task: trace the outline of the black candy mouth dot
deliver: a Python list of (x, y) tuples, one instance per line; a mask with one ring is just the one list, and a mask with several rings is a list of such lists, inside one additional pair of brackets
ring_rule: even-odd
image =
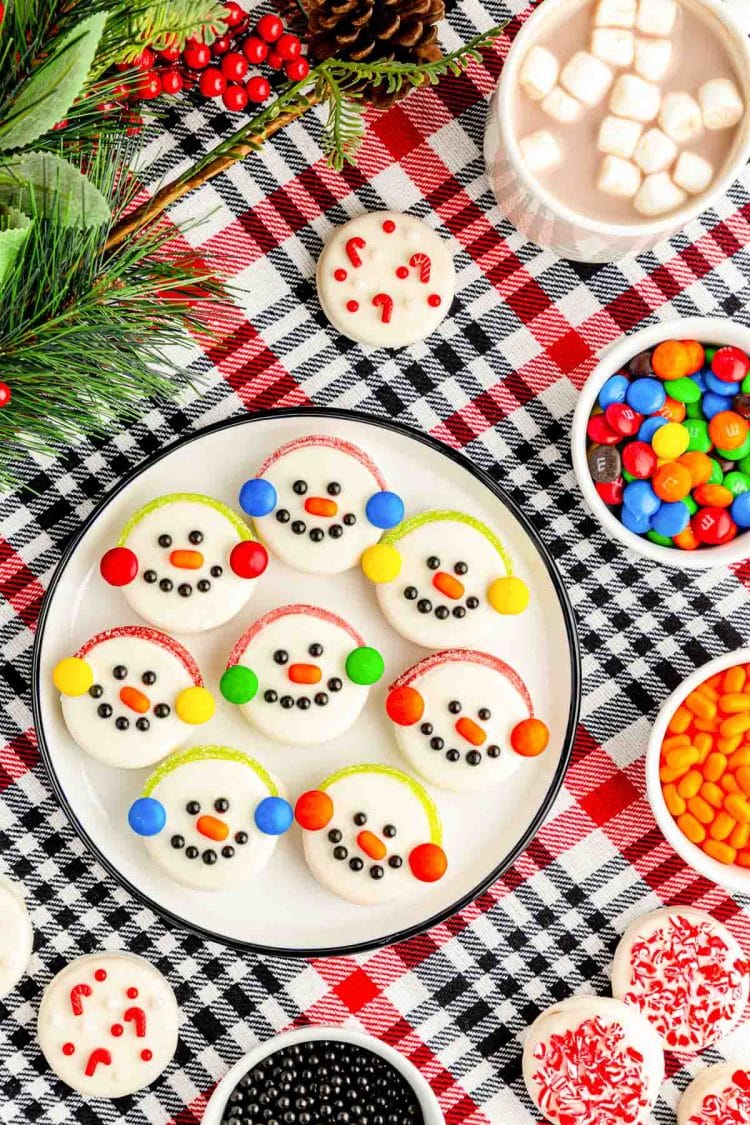
[[(160, 591), (168, 594), (175, 593), (182, 598), (188, 598), (195, 592), (202, 594), (210, 592), (213, 587), (213, 582), (208, 578), (201, 578), (193, 583), (185, 581), (178, 581), (166, 576), (159, 578), (158, 572), (152, 568), (147, 568), (142, 575), (143, 581), (149, 585), (157, 585)], [(210, 577), (215, 581), (221, 578), (225, 570), (220, 564), (213, 564), (209, 570)]]
[(441, 601), (436, 603), (432, 593), (428, 596), (421, 594), (417, 587), (413, 585), (409, 585), (403, 588), (402, 594), (405, 599), (414, 603), (416, 609), (422, 615), (433, 614), (439, 620), (446, 620), (450, 618), (459, 619), (465, 618), (469, 612), (478, 609), (481, 600), (475, 595), (470, 595), (462, 602), (453, 602), (449, 604)]
[(352, 513), (345, 513), (342, 519), (325, 525), (310, 525), (307, 520), (299, 518), (292, 520), (290, 511), (286, 508), (279, 508), (275, 513), (278, 523), (288, 525), (295, 536), (301, 536), (306, 535), (312, 543), (320, 543), (328, 539), (339, 540), (345, 535), (346, 529), (355, 525), (358, 518)]

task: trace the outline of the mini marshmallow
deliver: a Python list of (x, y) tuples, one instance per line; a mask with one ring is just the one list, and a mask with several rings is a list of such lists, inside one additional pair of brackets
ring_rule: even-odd
[(533, 46), (526, 55), (519, 74), (519, 84), (533, 101), (541, 101), (555, 87), (559, 72), (559, 64), (554, 54), (542, 46)]
[(560, 78), (561, 84), (567, 92), (591, 108), (599, 104), (608, 90), (613, 78), (612, 71), (599, 59), (585, 51), (577, 51), (563, 68)]
[(672, 140), (681, 145), (688, 143), (703, 133), (703, 124), (700, 106), (691, 95), (685, 92), (669, 92), (662, 100), (659, 115), (659, 123), (662, 129)]
[(668, 72), (672, 57), (672, 45), (669, 39), (645, 39), (638, 36), (635, 40), (634, 52), (635, 70), (639, 76), (651, 82), (660, 82)]
[(628, 161), (632, 157), (641, 135), (643, 127), (638, 122), (620, 118), (610, 115), (605, 118), (600, 127), (598, 138), (598, 148), (601, 153), (617, 156)]
[(599, 0), (594, 17), (595, 26), (602, 27), (633, 28), (636, 18), (637, 0)]
[(557, 86), (545, 97), (541, 104), (542, 110), (547, 114), (562, 124), (568, 124), (578, 121), (583, 112), (583, 105), (564, 91), (561, 87)]
[(735, 84), (729, 79), (721, 78), (708, 81), (701, 86), (698, 93), (698, 97), (702, 111), (703, 122), (707, 130), (721, 130), (737, 124), (744, 114), (744, 104)]
[(615, 82), (610, 100), (610, 109), (615, 115), (645, 123), (653, 120), (658, 115), (661, 98), (661, 92), (658, 86), (634, 75), (621, 75)]
[(675, 160), (678, 150), (675, 142), (659, 129), (654, 127), (647, 131), (638, 142), (633, 157), (636, 164), (646, 175), (667, 170)]
[(690, 152), (682, 152), (679, 157), (673, 172), (673, 178), (676, 184), (690, 194), (697, 195), (705, 191), (713, 179), (714, 171), (712, 164), (697, 154)]
[(603, 62), (614, 67), (629, 67), (633, 64), (635, 49), (635, 41), (632, 32), (623, 29), (605, 28), (598, 28), (593, 31), (591, 41), (591, 48), (593, 55)]
[(546, 171), (558, 165), (562, 159), (562, 151), (555, 137), (548, 130), (540, 130), (521, 139), (519, 145), (523, 157), (529, 170), (535, 173)]
[(640, 0), (636, 21), (637, 30), (649, 35), (663, 37), (669, 36), (673, 28), (677, 14), (677, 7), (676, 0)]
[(645, 178), (634, 200), (635, 209), (642, 215), (649, 217), (654, 217), (676, 209), (685, 202), (686, 196), (685, 192), (675, 184), (667, 172), (659, 172)]
[(599, 190), (607, 194), (624, 198), (631, 198), (636, 195), (641, 183), (641, 173), (635, 165), (616, 156), (607, 155), (602, 160), (597, 181), (597, 186)]

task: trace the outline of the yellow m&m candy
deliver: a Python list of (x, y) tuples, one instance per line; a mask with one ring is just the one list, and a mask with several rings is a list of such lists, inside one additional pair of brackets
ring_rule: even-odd
[(667, 460), (675, 460), (687, 451), (690, 440), (690, 435), (687, 429), (681, 423), (669, 422), (657, 429), (653, 435), (651, 443), (654, 451), (658, 457)]
[(379, 543), (365, 549), (361, 558), (361, 565), (364, 575), (371, 581), (378, 584), (391, 582), (397, 577), (401, 569), (402, 562), (400, 554), (396, 548), (388, 544)]
[(183, 689), (178, 695), (175, 706), (176, 713), (183, 722), (193, 725), (197, 725), (206, 722), (213, 716), (215, 709), (215, 702), (210, 692), (205, 688), (198, 686)]
[(92, 668), (85, 660), (78, 657), (67, 657), (58, 662), (53, 671), (53, 681), (56, 688), (64, 695), (74, 697), (84, 695), (94, 683), (94, 676)]
[(499, 613), (505, 615), (515, 615), (525, 611), (529, 601), (529, 591), (524, 581), (516, 576), (510, 576), (495, 579), (490, 586), (487, 595), (491, 606)]

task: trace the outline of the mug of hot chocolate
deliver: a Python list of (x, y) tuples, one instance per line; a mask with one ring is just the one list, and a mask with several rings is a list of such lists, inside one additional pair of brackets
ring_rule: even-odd
[(504, 213), (526, 237), (564, 257), (591, 262), (616, 261), (626, 253), (648, 249), (715, 204), (735, 179), (750, 156), (750, 44), (736, 17), (747, 11), (744, 0), (543, 0), (514, 40), (492, 100), (485, 139), (485, 158), (493, 190)]

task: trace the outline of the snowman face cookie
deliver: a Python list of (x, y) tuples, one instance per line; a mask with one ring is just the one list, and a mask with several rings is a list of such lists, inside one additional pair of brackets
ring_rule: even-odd
[(335, 894), (354, 903), (373, 906), (417, 891), (420, 882), (435, 882), (444, 876), (447, 866), (438, 811), (427, 793), (417, 781), (401, 771), (381, 765), (367, 764), (342, 769), (325, 780), (318, 789), (301, 795), (295, 806), (295, 818), (303, 829), (305, 858), (315, 878)]
[(495, 533), (478, 519), (457, 511), (429, 511), (406, 521), (385, 535), (381, 542), (366, 550), (361, 559), (363, 572), (377, 587), (377, 595), (382, 611), (394, 629), (409, 640), (429, 648), (471, 647), (477, 638), (497, 626), (499, 614), (518, 614), (528, 605), (528, 589), (520, 578), (513, 576), (511, 560)]
[(293, 816), (291, 807), (281, 795), (277, 782), (258, 762), (232, 748), (209, 746), (193, 748), (172, 756), (148, 779), (141, 796), (130, 808), (128, 819), (131, 829), (143, 838), (153, 861), (178, 883), (204, 890), (218, 890), (241, 885), (263, 868), (273, 852), (277, 838), (291, 826)]
[(0, 998), (4, 997), (13, 990), (25, 973), (31, 956), (33, 945), (33, 930), (20, 888), (14, 882), (0, 878)]
[(449, 244), (417, 217), (392, 211), (376, 211), (350, 220), (332, 235), (320, 256), (317, 269), (318, 294), (323, 311), (336, 329), (355, 341), (377, 347), (400, 348), (425, 338), (437, 328), (449, 311), (455, 293), (455, 272)]
[(255, 591), (257, 578), (266, 570), (268, 558), (264, 546), (254, 540), (247, 526), (225, 505), (202, 494), (176, 493), (154, 500), (136, 512), (124, 529), (116, 546), (105, 553), (100, 564), (101, 574), (109, 584), (122, 587), (126, 599), (135, 612), (153, 625), (172, 632), (194, 634), (215, 628), (235, 616)]
[(387, 490), (384, 478), (368, 455), (351, 443), (321, 435), (292, 440), (274, 453), (260, 468), (257, 476), (244, 484), (240, 493), (240, 506), (253, 518), (256, 531), (274, 555), (294, 569), (308, 573), (337, 574), (358, 565), (362, 552), (379, 539), (383, 529), (392, 528), (402, 520), (405, 507), (399, 496)]
[(492, 655), (471, 650), (456, 649), (438, 653), (425, 659), (407, 671), (392, 685), (386, 703), (399, 747), (412, 766), (429, 782), (449, 790), (479, 790), (506, 780), (520, 765), (524, 757), (535, 756), (546, 748), (548, 737), (547, 727), (533, 716), (533, 707), (527, 688), (511, 667)]
[(126, 626), (100, 633), (87, 642), (75, 656), (61, 660), (54, 669), (53, 680), (61, 695), (63, 716), (71, 736), (86, 753), (110, 766), (127, 769), (135, 769), (154, 764), (182, 744), (189, 735), (193, 726), (207, 721), (214, 713), (214, 699), (205, 688), (198, 668), (190, 654), (173, 639), (156, 630), (138, 626)]
[(221, 692), (228, 701), (239, 705), (247, 720), (270, 738), (298, 745), (312, 745), (334, 739), (354, 723), (366, 702), (370, 685), (380, 679), (384, 670), (383, 659), (377, 650), (365, 646), (363, 638), (342, 618), (326, 610), (308, 605), (292, 605), (273, 610), (254, 624), (236, 644), (221, 682)]
[(82, 957), (72, 962), (56, 975), (45, 991), (39, 1011), (38, 1032), (40, 1047), (50, 1067), (64, 1083), (88, 1097), (117, 1098), (132, 1094), (154, 1082), (170, 1062), (177, 1046), (179, 1013), (172, 989), (162, 975), (144, 959), (130, 954), (105, 952)]
[(678, 1125), (746, 1125), (750, 1120), (750, 1069), (731, 1063), (720, 1063), (707, 1068), (691, 1083), (680, 1102), (678, 1110)]

